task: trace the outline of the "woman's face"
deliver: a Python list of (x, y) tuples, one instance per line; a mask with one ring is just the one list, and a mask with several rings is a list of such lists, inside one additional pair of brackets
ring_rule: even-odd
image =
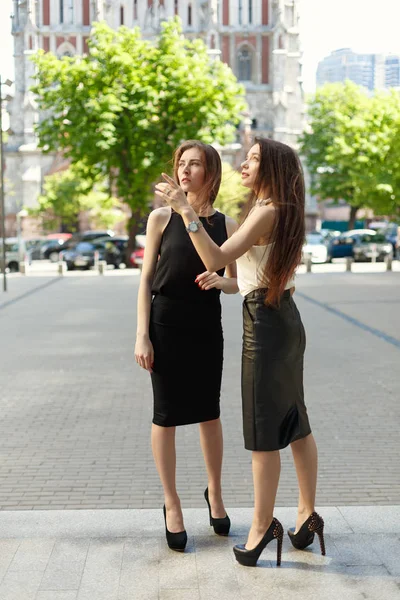
[(205, 165), (203, 152), (198, 148), (194, 147), (187, 150), (185, 150), (179, 160), (178, 167), (178, 177), (179, 183), (184, 192), (190, 192), (195, 193), (199, 191), (204, 184), (205, 176)]
[(241, 164), (242, 172), (241, 174), (242, 178), (242, 185), (250, 189), (254, 189), (260, 164), (261, 152), (259, 144), (254, 144), (246, 156), (246, 160)]

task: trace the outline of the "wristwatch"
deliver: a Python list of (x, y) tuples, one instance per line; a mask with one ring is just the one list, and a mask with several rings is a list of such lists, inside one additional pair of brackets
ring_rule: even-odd
[(186, 229), (188, 233), (194, 233), (198, 231), (203, 225), (202, 225), (201, 221), (192, 221), (187, 225)]

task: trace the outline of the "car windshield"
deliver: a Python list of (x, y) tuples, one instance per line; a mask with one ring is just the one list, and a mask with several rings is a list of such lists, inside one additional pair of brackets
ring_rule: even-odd
[(91, 251), (94, 249), (94, 245), (92, 243), (86, 242), (80, 242), (74, 247), (75, 251), (80, 252)]
[(363, 243), (383, 243), (387, 240), (385, 240), (385, 236), (382, 234), (377, 233), (376, 235), (366, 235), (360, 236), (360, 241)]
[(322, 235), (318, 234), (308, 234), (306, 237), (306, 243), (310, 245), (317, 245), (322, 244), (324, 243), (324, 239)]
[(8, 243), (6, 242), (5, 246), (6, 252), (18, 252), (18, 243)]

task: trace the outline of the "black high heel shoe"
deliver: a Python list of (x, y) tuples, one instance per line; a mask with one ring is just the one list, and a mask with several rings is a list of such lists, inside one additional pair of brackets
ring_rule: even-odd
[(208, 492), (208, 488), (205, 489), (204, 496), (208, 506), (209, 512), (210, 525), (213, 527), (214, 531), (217, 535), (228, 536), (231, 524), (229, 516), (226, 513), (226, 516), (222, 518), (213, 518), (211, 513), (211, 509)]
[(312, 544), (314, 540), (315, 532), (318, 536), (320, 544), (321, 554), (325, 556), (324, 527), (324, 520), (314, 511), (307, 520), (303, 524), (297, 533), (294, 533), (295, 529), (293, 528), (289, 529), (287, 533), (291, 541), (293, 546), (297, 549), (303, 550)]
[(164, 504), (163, 509), (164, 519), (165, 523), (165, 527), (167, 543), (170, 549), (177, 551), (182, 552), (184, 551), (187, 543), (187, 534), (185, 529), (181, 532), (175, 533), (170, 532), (167, 527), (166, 516), (166, 508)]
[(281, 560), (283, 536), (283, 528), (281, 523), (275, 518), (273, 518), (271, 525), (257, 546), (253, 549), (247, 550), (244, 545), (236, 545), (233, 549), (236, 559), (242, 566), (256, 566), (259, 557), (269, 542), (276, 538), (277, 542), (277, 566), (281, 566)]

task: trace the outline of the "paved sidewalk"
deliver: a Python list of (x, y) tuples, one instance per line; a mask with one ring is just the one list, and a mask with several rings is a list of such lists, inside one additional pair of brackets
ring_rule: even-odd
[[(132, 274), (100, 277), (79, 275), (62, 278), (40, 277), (10, 279), (10, 291), (0, 299), (0, 508), (5, 510), (155, 508), (162, 504), (162, 490), (149, 446), (152, 406), (150, 377), (133, 362), (138, 277)], [(298, 276), (296, 298), (307, 332), (305, 387), (308, 408), (319, 451), (318, 504), (323, 505), (400, 505), (400, 463), (399, 459), (400, 379), (398, 375), (400, 354), (400, 289), (398, 273), (317, 273)], [(252, 507), (251, 454), (243, 449), (240, 389), (241, 299), (238, 295), (223, 297), (225, 356), (221, 405), (225, 447), (222, 489), (227, 507)], [(203, 508), (206, 475), (199, 442), (198, 425), (177, 428), (177, 482), (184, 508)], [(282, 453), (282, 471), (277, 506), (293, 506), (297, 500), (297, 482), (289, 448)], [(207, 363), (199, 366), (199, 379), (205, 376)]]
[[(216, 537), (209, 526), (206, 509), (188, 509), (184, 511), (189, 540), (185, 554), (169, 551), (165, 542), (161, 510), (108, 510), (0, 512), (0, 600), (291, 600), (295, 598), (311, 600), (395, 600), (400, 598), (400, 550), (399, 531), (400, 511), (399, 507), (322, 507), (318, 509), (325, 519), (327, 556), (321, 557), (318, 542), (305, 552), (294, 550), (285, 534), (281, 568), (275, 567), (276, 545), (273, 541), (262, 554), (257, 568), (245, 568), (236, 563), (232, 550), (234, 544), (244, 541), (251, 518), (251, 509), (229, 509), (232, 520), (232, 534), (227, 538)], [(286, 528), (295, 523), (295, 508), (277, 508), (276, 515)]]

